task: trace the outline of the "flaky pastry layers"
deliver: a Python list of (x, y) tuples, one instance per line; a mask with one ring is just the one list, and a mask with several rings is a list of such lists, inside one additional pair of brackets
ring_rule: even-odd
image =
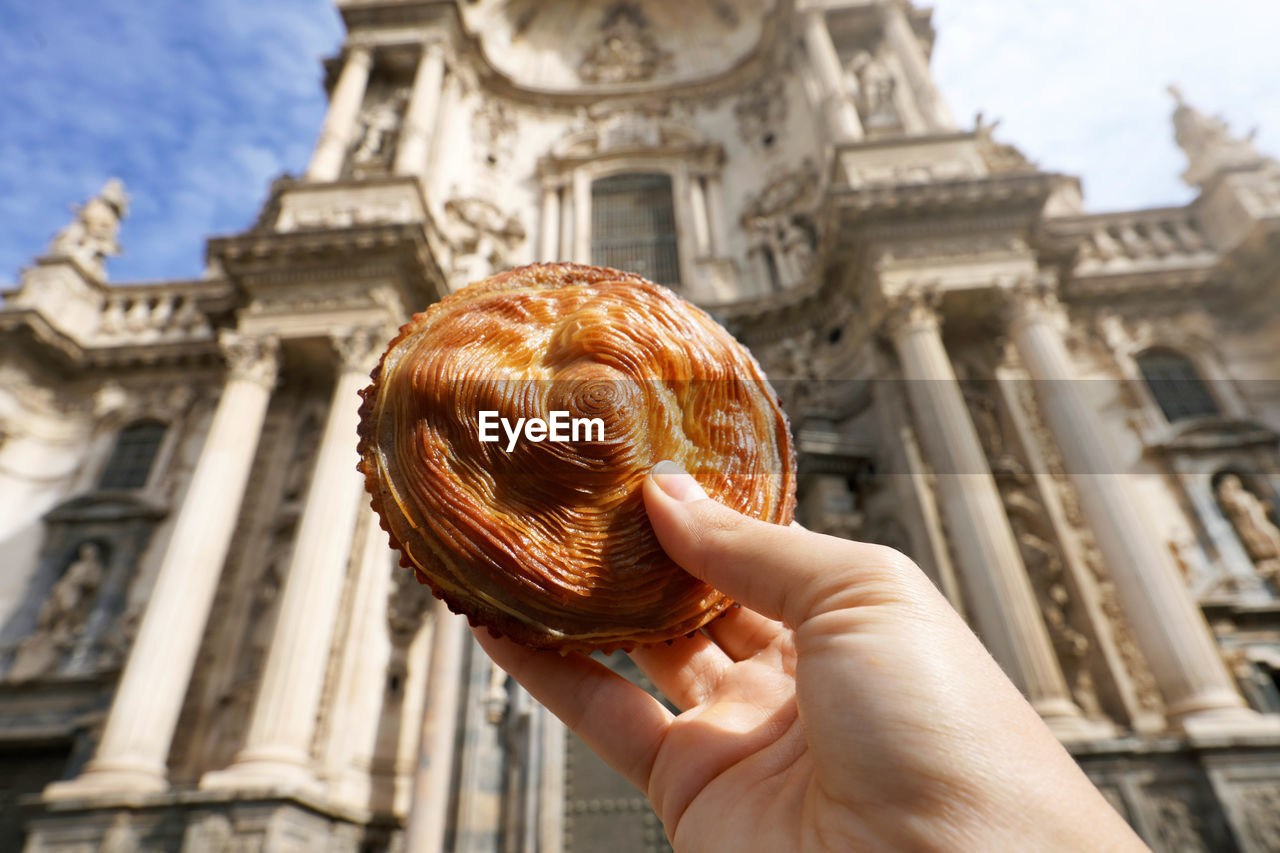
[[(362, 395), (359, 456), (373, 506), (407, 566), (454, 610), (496, 633), (536, 648), (568, 650), (625, 649), (691, 634), (733, 602), (678, 568), (662, 550), (647, 518), (640, 488), (649, 469), (661, 459), (673, 459), (691, 473), (710, 495), (739, 511), (780, 525), (791, 522), (795, 504), (795, 455), (785, 416), (754, 358), (708, 315), (662, 287), (617, 270), (569, 264), (518, 267), (469, 286), (414, 316), (390, 344)], [(575, 441), (534, 441), (524, 432), (515, 439), (489, 415), (488, 442), (481, 441), (481, 411), (508, 422), (565, 412), (561, 423), (582, 422)], [(603, 439), (586, 422), (603, 420)]]

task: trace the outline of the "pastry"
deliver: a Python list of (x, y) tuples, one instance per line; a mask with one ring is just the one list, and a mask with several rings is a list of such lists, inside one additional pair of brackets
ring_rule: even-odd
[(647, 519), (640, 486), (657, 460), (673, 459), (691, 473), (711, 496), (742, 512), (778, 524), (790, 523), (795, 505), (795, 455), (787, 422), (775, 395), (752, 356), (707, 314), (662, 287), (617, 270), (569, 264), (520, 267), (468, 286), (415, 315), (390, 344), (362, 395), (359, 462), (372, 503), (404, 564), (452, 608), (495, 633), (536, 648), (579, 651), (625, 649), (690, 635), (733, 602), (681, 570), (662, 551)]

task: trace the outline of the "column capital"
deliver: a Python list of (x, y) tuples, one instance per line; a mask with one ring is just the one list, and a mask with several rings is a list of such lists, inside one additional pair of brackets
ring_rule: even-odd
[(330, 340), (339, 360), (339, 368), (342, 373), (353, 372), (366, 373), (371, 370), (382, 352), (387, 337), (383, 328), (379, 326), (366, 326), (340, 329), (330, 333)]
[(359, 43), (349, 44), (347, 48), (344, 63), (346, 65), (363, 65), (367, 69), (371, 68), (373, 63), (373, 46), (368, 44)]
[(903, 290), (884, 298), (886, 308), (883, 321), (884, 330), (893, 338), (909, 331), (924, 329), (938, 330), (941, 324), (940, 308), (942, 292), (934, 285), (910, 285)]
[(1051, 272), (1042, 272), (1033, 276), (1025, 276), (1017, 279), (1001, 288), (1005, 303), (1006, 321), (1010, 327), (1035, 319), (1059, 318), (1064, 313), (1058, 297), (1058, 287), (1057, 276)]
[(269, 388), (273, 387), (277, 379), (279, 364), (279, 338), (273, 335), (255, 336), (246, 335), (234, 330), (223, 330), (219, 335), (219, 345), (227, 362), (230, 378), (247, 381)]

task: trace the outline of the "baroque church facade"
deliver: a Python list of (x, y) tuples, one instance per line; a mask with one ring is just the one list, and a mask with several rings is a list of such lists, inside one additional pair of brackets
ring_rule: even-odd
[[(905, 0), (581, 0), (337, 0), (348, 38), (325, 68), (330, 105), (305, 175), (276, 179), (251, 229), (211, 240), (199, 279), (116, 284), (103, 274), (130, 200), (118, 181), (109, 182), (23, 271), (0, 305), (0, 849), (58, 851), (571, 853), (668, 849), (647, 803), (479, 652), (466, 629), (395, 564), (354, 471), (357, 394), (390, 334), (412, 314), (466, 283), (520, 262), (568, 260), (621, 267), (668, 285), (714, 314), (754, 351), (784, 398), (800, 453), (800, 520), (811, 528), (899, 547), (923, 566), (1107, 797), (1156, 851), (1280, 851), (1280, 164), (1176, 94), (1173, 129), (1198, 196), (1185, 207), (1089, 214), (1075, 178), (1040, 170), (981, 121), (966, 129), (955, 122), (930, 75), (931, 15)], [(620, 654), (608, 663), (639, 677)]]

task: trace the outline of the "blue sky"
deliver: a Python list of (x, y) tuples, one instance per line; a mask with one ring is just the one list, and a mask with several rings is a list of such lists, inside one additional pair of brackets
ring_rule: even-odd
[[(125, 254), (107, 263), (112, 281), (127, 281), (199, 275), (206, 236), (237, 231), (251, 224), (272, 176), (304, 167), (323, 116), (320, 59), (336, 50), (343, 32), (330, 0), (151, 0), (147, 3), (10, 0), (0, 10), (0, 151), (0, 283), (10, 282), (70, 216), (68, 207), (92, 195), (111, 174), (125, 179), (133, 207), (120, 235)], [(1275, 59), (1274, 34), (1280, 31), (1280, 3), (1268, 0), (1076, 0), (1070, 4), (1006, 0), (935, 0), (935, 74), (961, 125), (969, 126), (977, 109), (1002, 120), (997, 138), (1015, 143), (1044, 168), (1082, 176), (1090, 210), (1184, 203), (1192, 195), (1176, 178), (1185, 165), (1172, 140), (1166, 84), (1177, 81), (1193, 102), (1226, 118), (1240, 132), (1257, 126), (1259, 148), (1280, 155), (1280, 60)]]

